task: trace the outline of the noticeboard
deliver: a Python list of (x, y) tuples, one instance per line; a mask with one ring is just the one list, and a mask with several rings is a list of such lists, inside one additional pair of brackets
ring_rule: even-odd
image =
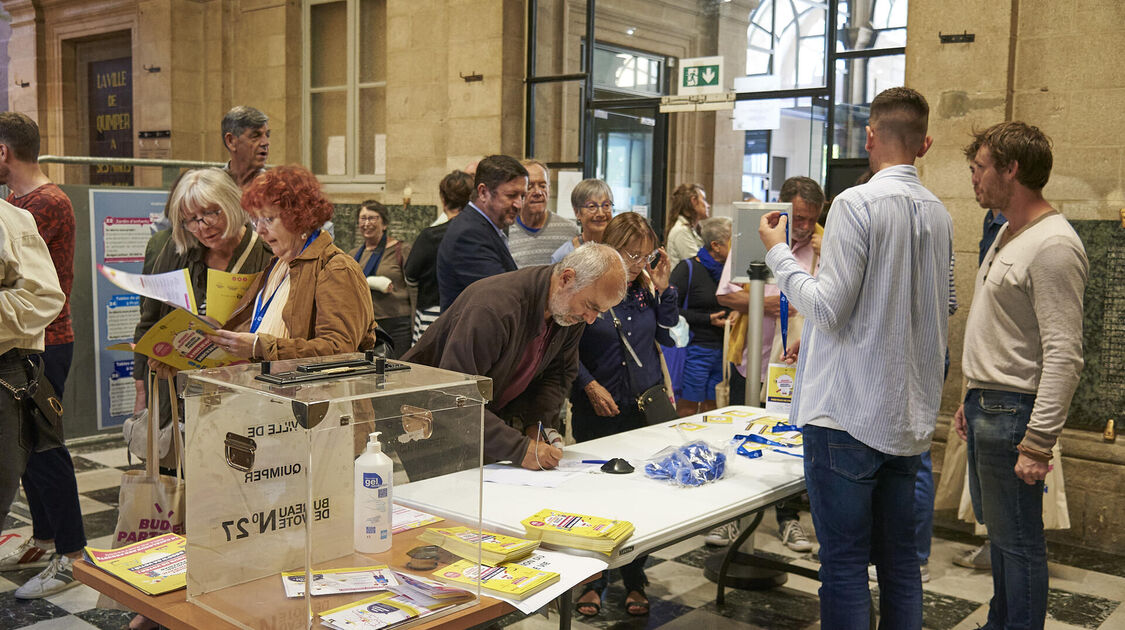
[(133, 411), (135, 392), (133, 377), (133, 353), (105, 350), (106, 346), (124, 341), (132, 341), (135, 328), (140, 315), (140, 297), (117, 288), (97, 272), (97, 265), (102, 264), (133, 273), (141, 273), (146, 245), (155, 229), (155, 224), (162, 216), (168, 192), (161, 190), (112, 189), (93, 189), (89, 190), (91, 250), (92, 262), (90, 269), (91, 274), (95, 355), (95, 373), (98, 408), (97, 426), (99, 430), (120, 425)]

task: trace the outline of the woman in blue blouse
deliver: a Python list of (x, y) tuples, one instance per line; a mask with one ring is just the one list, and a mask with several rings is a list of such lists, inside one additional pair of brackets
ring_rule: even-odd
[[(607, 225), (602, 242), (616, 249), (626, 263), (629, 286), (623, 300), (586, 327), (579, 346), (579, 373), (572, 390), (572, 428), (576, 441), (582, 442), (646, 426), (644, 415), (637, 407), (637, 396), (663, 380), (658, 344), (673, 346), (669, 330), (677, 324), (679, 315), (676, 288), (668, 286), (671, 268), (667, 254), (658, 247), (657, 237), (645, 218), (637, 213), (627, 212), (614, 217)], [(647, 581), (643, 569), (646, 556), (620, 568), (626, 594), (625, 607), (629, 614), (639, 616), (647, 614), (650, 606), (643, 590)], [(587, 618), (598, 614), (607, 581), (605, 573), (590, 583), (576, 603), (576, 610)]]

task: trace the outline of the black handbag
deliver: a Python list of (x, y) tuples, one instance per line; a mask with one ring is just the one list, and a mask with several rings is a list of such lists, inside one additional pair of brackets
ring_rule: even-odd
[[(670, 395), (663, 382), (659, 382), (640, 393), (636, 400), (637, 407), (645, 417), (647, 424), (651, 425), (658, 424), (677, 418), (678, 414), (675, 407), (671, 402)], [(626, 352), (638, 366), (644, 366), (626, 338), (621, 328), (621, 323), (611, 307), (609, 311), (619, 337)], [(626, 360), (626, 371), (629, 382), (635, 388), (632, 373), (628, 366), (628, 360)]]
[(43, 377), (43, 359), (38, 355), (26, 356), (28, 375), (27, 382), (20, 387), (16, 387), (0, 378), (0, 386), (8, 390), (21, 409), (19, 438), (22, 446), (29, 451), (40, 452), (63, 446), (64, 442), (62, 422), (63, 406), (49, 381)]

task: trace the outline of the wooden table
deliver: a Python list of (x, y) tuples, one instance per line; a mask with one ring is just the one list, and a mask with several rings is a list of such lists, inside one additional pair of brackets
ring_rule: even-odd
[[(240, 627), (202, 607), (186, 600), (186, 588), (156, 596), (150, 596), (83, 560), (74, 563), (74, 578), (129, 608), (173, 630), (233, 630)], [(301, 599), (285, 599), (277, 574), (202, 596), (215, 598), (213, 602), (222, 610), (235, 610), (240, 602), (248, 612), (245, 624), (258, 630), (282, 630), (305, 627), (306, 613)], [(517, 610), (504, 601), (482, 595), (477, 603), (458, 610), (437, 614), (435, 618), (411, 627), (423, 630), (437, 628), (456, 630), (470, 628), (496, 619)], [(408, 559), (406, 551), (416, 546), (428, 544), (416, 539), (422, 528), (394, 534), (395, 545), (390, 552), (373, 556), (351, 555), (318, 565), (318, 569), (386, 563), (394, 569), (425, 576), (430, 571), (415, 571), (404, 567)], [(314, 613), (359, 600), (360, 596), (350, 594), (314, 598)], [(458, 525), (457, 521), (444, 521), (442, 525)], [(451, 554), (442, 561), (456, 560)]]

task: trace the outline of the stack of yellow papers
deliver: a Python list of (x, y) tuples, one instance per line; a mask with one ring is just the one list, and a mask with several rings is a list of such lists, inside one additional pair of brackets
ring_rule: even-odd
[(566, 547), (595, 551), (610, 555), (619, 543), (634, 532), (634, 525), (628, 521), (609, 519), (548, 509), (544, 509), (522, 522), (529, 538), (541, 540), (546, 543)]
[(100, 549), (85, 547), (85, 555), (90, 563), (150, 595), (166, 593), (186, 586), (186, 560), (185, 553), (186, 539), (180, 535), (169, 533), (115, 549)]
[(423, 541), (439, 546), (462, 558), (477, 562), (478, 543), (482, 563), (494, 566), (506, 562), (519, 560), (531, 554), (539, 545), (538, 540), (527, 540), (483, 531), (479, 532), (467, 527), (439, 527), (428, 528), (418, 537)]
[(461, 560), (433, 573), (438, 579), (447, 582), (474, 585), (479, 582), (481, 590), (507, 598), (522, 600), (560, 580), (560, 574), (508, 563), (497, 566), (478, 565), (474, 562)]

